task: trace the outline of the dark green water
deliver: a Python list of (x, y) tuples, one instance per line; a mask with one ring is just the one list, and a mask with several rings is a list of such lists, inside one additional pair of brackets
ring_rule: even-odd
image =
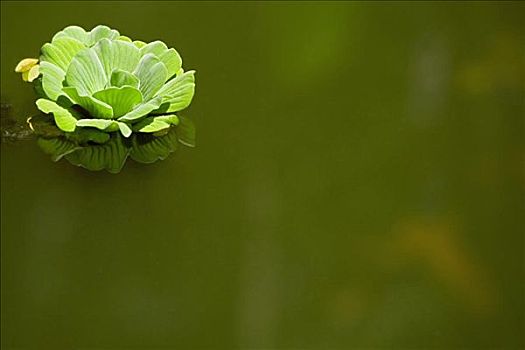
[(1, 146), (1, 349), (197, 349), (359, 349), (468, 348), (524, 349), (525, 316), (525, 215), (525, 5), (518, 3), (365, 3), (325, 2), (256, 3), (62, 2), (41, 3), (1, 2), (1, 101), (11, 103), (20, 121), (35, 112), (33, 91), (13, 70), (20, 58), (37, 56), (39, 47), (64, 26), (75, 24), (88, 28), (104, 23), (137, 40), (161, 39), (180, 51), (186, 69), (197, 69), (197, 95), (185, 114), (197, 123), (197, 149), (182, 149), (163, 162), (145, 166), (128, 161), (121, 174), (91, 173), (64, 162), (52, 163), (31, 140)]

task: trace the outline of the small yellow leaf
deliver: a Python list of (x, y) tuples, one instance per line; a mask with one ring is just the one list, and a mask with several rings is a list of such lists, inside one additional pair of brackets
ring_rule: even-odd
[(35, 65), (38, 63), (38, 59), (32, 58), (28, 58), (21, 60), (17, 65), (14, 72), (22, 73), (28, 71)]
[(39, 64), (35, 65), (30, 69), (28, 73), (28, 77), (27, 81), (30, 82), (34, 81), (40, 74), (39, 69)]
[(22, 73), (22, 79), (26, 82), (28, 81), (29, 77), (29, 71), (25, 71), (23, 72)]

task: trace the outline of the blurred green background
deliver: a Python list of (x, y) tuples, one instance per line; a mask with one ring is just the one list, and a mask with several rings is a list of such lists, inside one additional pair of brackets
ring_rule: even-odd
[(197, 92), (191, 107), (183, 113), (197, 123), (197, 149), (181, 149), (165, 161), (145, 166), (128, 161), (120, 175), (90, 172), (64, 162), (52, 163), (31, 140), (1, 145), (1, 349), (157, 349), (348, 349), (469, 348), (523, 349), (525, 321), (525, 127), (525, 7), (523, 3), (427, 2), (125, 2), (1, 2), (1, 95), (21, 122), (36, 111), (33, 90), (13, 70), (19, 59), (38, 56), (38, 49), (62, 28), (75, 23), (88, 29), (103, 23), (136, 40), (162, 40), (182, 53), (185, 69), (197, 69)]

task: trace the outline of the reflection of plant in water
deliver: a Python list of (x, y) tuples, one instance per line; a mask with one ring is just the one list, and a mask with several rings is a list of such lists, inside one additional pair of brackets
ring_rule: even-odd
[(26, 139), (31, 138), (33, 133), (27, 124), (19, 122), (11, 116), (11, 105), (7, 103), (2, 102), (0, 105), (0, 134), (2, 143), (7, 142), (12, 142)]
[(194, 71), (183, 72), (181, 57), (174, 48), (168, 48), (161, 40), (148, 43), (132, 40), (105, 26), (98, 26), (89, 32), (77, 26), (70, 26), (59, 32), (41, 48), (40, 60), (30, 58), (22, 60), (15, 69), (25, 81), (34, 83), (36, 93), (40, 97), (35, 104), (44, 114), (29, 119), (30, 128), (39, 136), (38, 145), (56, 161), (63, 157), (72, 163), (93, 170), (120, 171), (128, 155), (138, 162), (149, 163), (165, 158), (177, 148), (177, 141), (190, 146), (194, 145), (194, 128), (189, 120), (175, 114), (190, 104), (194, 94)]

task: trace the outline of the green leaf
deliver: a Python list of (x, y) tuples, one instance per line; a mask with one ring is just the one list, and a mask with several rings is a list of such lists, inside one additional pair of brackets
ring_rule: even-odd
[(180, 121), (176, 129), (177, 137), (180, 142), (185, 145), (191, 147), (195, 147), (196, 143), (195, 142), (195, 134), (196, 132), (194, 123), (190, 119), (180, 116), (179, 117)]
[(106, 89), (96, 92), (93, 97), (101, 101), (106, 103), (112, 107), (113, 111), (113, 118), (117, 118), (124, 115), (132, 110), (134, 107), (142, 102), (142, 96), (141, 92), (137, 89), (133, 87), (129, 86), (125, 86), (120, 88), (116, 87), (110, 87)]
[(48, 138), (39, 137), (37, 140), (37, 143), (42, 150), (47, 154), (50, 155), (52, 160), (56, 162), (66, 155), (71, 153), (79, 149), (79, 146), (72, 142), (67, 140), (62, 137)]
[(170, 123), (164, 120), (156, 118), (157, 117), (149, 117), (142, 120), (133, 126), (133, 130), (138, 132), (147, 133), (153, 133), (166, 129), (170, 127)]
[(112, 135), (109, 141), (102, 145), (88, 145), (66, 155), (66, 159), (71, 163), (75, 165), (80, 166), (92, 171), (106, 170), (111, 173), (117, 173), (122, 169), (130, 150), (124, 145), (121, 135), (117, 133)]
[(161, 88), (167, 79), (168, 72), (166, 66), (157, 57), (150, 53), (149, 53), (142, 57), (134, 73), (139, 79), (139, 88), (142, 93), (144, 100), (146, 101), (153, 97), (157, 91)]
[(167, 123), (173, 125), (178, 125), (179, 123), (179, 119), (177, 115), (171, 114), (169, 115), (165, 115), (157, 116), (153, 117), (157, 120), (159, 120)]
[(99, 58), (104, 68), (106, 75), (109, 81), (114, 70), (118, 69), (130, 72), (134, 71), (138, 64), (141, 58), (141, 54), (139, 49), (131, 43), (118, 40), (114, 41), (107, 39), (102, 39), (93, 47)]
[(89, 34), (82, 28), (78, 26), (69, 26), (64, 29), (56, 34), (55, 35), (52, 40), (53, 43), (57, 38), (67, 37), (72, 38), (77, 40), (84, 44), (84, 45), (88, 45), (89, 43)]
[(158, 40), (145, 44), (140, 50), (142, 55), (153, 54), (153, 55), (158, 57), (168, 50), (168, 48), (164, 42)]
[(100, 130), (107, 131), (112, 132), (110, 131), (114, 131), (119, 128), (118, 127), (117, 122), (113, 120), (103, 119), (81, 119), (76, 122), (76, 126), (81, 127), (91, 127), (96, 128)]
[(64, 71), (68, 71), (67, 70), (74, 56), (80, 51), (85, 48), (85, 45), (81, 42), (75, 39), (68, 37), (62, 37), (56, 39), (51, 43), (47, 43), (42, 46), (41, 50), (42, 54), (40, 57), (40, 61), (53, 63)]
[(160, 55), (158, 56), (163, 63), (164, 63), (167, 68), (168, 72), (168, 79), (172, 77), (174, 75), (181, 69), (182, 63), (182, 59), (178, 52), (175, 49), (171, 48), (166, 51)]
[(139, 105), (130, 112), (123, 116), (117, 119), (120, 121), (135, 121), (145, 116), (154, 110), (159, 108), (162, 99), (159, 97), (146, 102)]
[(77, 104), (84, 108), (89, 114), (91, 117), (96, 118), (109, 119), (113, 118), (113, 110), (111, 106), (106, 103), (99, 100), (92, 96), (86, 95), (80, 95), (75, 87), (66, 87), (62, 89), (76, 105)]
[(131, 86), (137, 88), (138, 88), (139, 83), (139, 79), (129, 72), (118, 69), (115, 69), (112, 73), (110, 80), (112, 86), (118, 87), (127, 86)]
[(53, 113), (56, 125), (62, 130), (66, 132), (71, 132), (75, 130), (77, 120), (71, 112), (52, 101), (44, 99), (40, 99), (36, 101), (37, 108), (45, 113)]
[(133, 130), (145, 133), (155, 133), (168, 128), (172, 125), (177, 125), (179, 122), (179, 118), (175, 115), (162, 115), (160, 116), (148, 117), (142, 120), (138, 123), (133, 126)]
[(156, 113), (167, 113), (179, 111), (187, 107), (191, 102), (194, 95), (195, 87), (195, 80), (194, 75), (195, 71), (187, 71), (166, 83), (155, 95), (163, 97), (162, 104), (170, 104), (165, 108), (155, 112)]
[(132, 129), (125, 123), (121, 122), (117, 122), (119, 127), (120, 131), (124, 137), (128, 138), (132, 133)]
[(130, 153), (130, 157), (134, 160), (141, 163), (152, 163), (158, 160), (162, 160), (168, 157), (171, 152), (174, 152), (177, 148), (177, 137), (175, 132), (175, 128), (170, 128), (167, 134), (160, 137), (156, 137), (150, 134), (135, 134), (132, 139), (132, 147)]
[(152, 54), (159, 58), (165, 65), (168, 70), (168, 78), (172, 77), (181, 68), (182, 64), (182, 59), (176, 50), (173, 48), (168, 49), (165, 43), (161, 41), (155, 41), (142, 46), (140, 49), (142, 55)]
[(46, 95), (48, 97), (53, 100), (57, 100), (58, 96), (63, 95), (62, 87), (63, 89), (63, 82), (65, 78), (65, 72), (57, 66), (49, 62), (41, 62), (40, 67), (40, 72), (42, 76), (42, 88)]
[(83, 96), (79, 95), (75, 88), (71, 87), (65, 87), (64, 91), (74, 103), (82, 107), (88, 113), (91, 118), (113, 119), (113, 110), (111, 106), (91, 96)]
[(118, 38), (121, 34), (116, 30), (112, 29), (104, 25), (100, 25), (94, 28), (93, 28), (89, 34), (90, 38), (89, 39), (89, 44), (90, 46), (94, 45), (99, 41), (106, 38), (110, 40), (114, 40)]
[(87, 48), (80, 51), (72, 60), (66, 74), (66, 80), (68, 85), (77, 88), (80, 95), (90, 95), (105, 88), (108, 79), (105, 73), (104, 68), (95, 50), (91, 48)]
[(122, 122), (118, 122), (113, 120), (99, 119), (81, 119), (77, 121), (77, 127), (86, 128), (86, 127), (91, 128), (95, 128), (107, 132), (111, 132), (119, 130), (126, 138), (130, 136), (132, 132), (131, 128), (126, 124)]

